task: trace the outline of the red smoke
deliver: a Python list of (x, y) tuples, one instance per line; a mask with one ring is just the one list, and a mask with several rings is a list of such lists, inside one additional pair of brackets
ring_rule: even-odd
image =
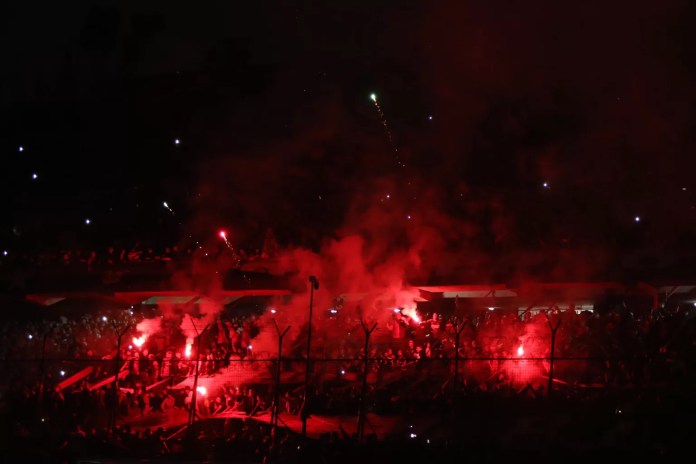
[[(219, 224), (232, 224), (233, 246), (249, 243), (258, 248), (265, 229), (272, 228), (280, 243), (279, 272), (297, 295), (289, 301), (275, 301), (278, 321), (298, 328), (308, 317), (310, 274), (318, 277), (321, 286), (314, 294), (315, 323), (340, 295), (354, 295), (341, 311), (381, 324), (395, 307), (411, 308), (419, 296), (412, 285), (467, 283), (517, 283), (529, 280), (589, 280), (612, 265), (613, 252), (602, 244), (607, 229), (613, 231), (626, 209), (613, 204), (615, 197), (597, 194), (593, 185), (659, 185), (623, 175), (616, 144), (630, 132), (651, 148), (683, 129), (656, 123), (656, 130), (646, 130), (645, 109), (654, 107), (648, 88), (651, 82), (664, 82), (658, 63), (663, 59), (636, 46), (644, 33), (637, 20), (620, 33), (615, 28), (616, 18), (626, 13), (635, 18), (650, 17), (662, 7), (632, 9), (581, 7), (571, 14), (565, 6), (537, 9), (522, 5), (502, 17), (497, 6), (448, 2), (426, 6), (416, 21), (415, 34), (423, 48), (410, 51), (404, 63), (415, 59), (423, 102), (435, 116), (430, 130), (407, 130), (399, 95), (406, 95), (404, 87), (380, 89), (380, 99), (395, 139), (391, 147), (366, 91), (360, 99), (342, 97), (340, 89), (328, 89), (288, 116), (294, 127), (288, 137), (263, 139), (246, 152), (223, 153), (199, 166), (199, 194), (190, 206), (196, 211), (186, 230), (195, 236), (210, 236)], [(221, 274), (234, 267), (234, 262), (195, 260), (192, 268), (176, 277), (177, 288), (191, 289), (216, 301)], [(648, 151), (628, 152), (638, 164), (655, 163)], [(533, 334), (520, 334), (525, 353), (536, 352)], [(593, 35), (582, 33), (585, 24), (594, 24)], [(216, 314), (222, 306), (213, 304), (205, 313)], [(396, 148), (406, 167), (396, 167)], [(657, 167), (668, 172), (678, 165), (668, 163)], [(550, 190), (541, 189), (541, 181), (550, 181)], [(678, 114), (683, 113), (683, 103), (674, 103)], [(285, 89), (283, 80), (275, 90)]]

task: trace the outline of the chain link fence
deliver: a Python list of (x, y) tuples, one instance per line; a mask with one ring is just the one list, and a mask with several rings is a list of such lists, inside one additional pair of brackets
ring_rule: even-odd
[[(520, 356), (511, 358), (437, 358), (427, 359), (405, 358), (319, 358), (311, 360), (308, 381), (308, 395), (305, 403), (305, 377), (307, 364), (304, 359), (282, 358), (265, 358), (184, 360), (156, 359), (5, 359), (0, 362), (3, 373), (2, 392), (6, 402), (14, 395), (38, 394), (34, 411), (46, 420), (53, 414), (73, 414), (75, 422), (99, 427), (120, 423), (135, 422), (150, 417), (150, 425), (171, 425), (177, 422), (189, 423), (186, 413), (196, 401), (198, 418), (237, 416), (265, 417), (275, 413), (300, 416), (306, 404), (306, 413), (329, 416), (358, 415), (362, 406), (368, 413), (387, 415), (403, 414), (417, 410), (429, 411), (434, 401), (448, 402), (484, 392), (535, 397), (549, 395), (549, 387), (565, 395), (601, 389), (648, 387), (637, 382), (624, 362), (585, 358), (553, 358), (554, 374), (551, 378), (551, 358), (530, 358)], [(671, 366), (652, 363), (651, 369), (662, 372)], [(634, 370), (641, 371), (646, 366), (636, 366)]]

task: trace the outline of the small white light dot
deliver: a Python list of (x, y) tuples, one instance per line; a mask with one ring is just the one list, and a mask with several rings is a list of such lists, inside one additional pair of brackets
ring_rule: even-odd
[(61, 376), (65, 376), (65, 371), (61, 370), (60, 373)]
[(32, 173), (32, 179), (35, 180), (38, 178), (38, 174), (36, 173)]
[(106, 316), (102, 316), (102, 321), (106, 322), (108, 320)]
[(19, 153), (20, 152), (23, 152), (24, 150), (23, 146), (20, 145), (18, 148)]
[(411, 219), (411, 215), (408, 215), (407, 218), (408, 219), (410, 220)]
[(549, 186), (548, 182), (543, 182), (543, 184), (542, 184), (544, 188), (549, 188)]
[(429, 120), (432, 120), (433, 118), (432, 114), (431, 116), (430, 114), (428, 117)]
[(7, 256), (8, 255), (8, 251), (6, 250), (3, 251), (3, 256)]
[(88, 218), (86, 218), (85, 221), (84, 221), (86, 225), (90, 225), (91, 224), (91, 220)]
[(175, 145), (179, 145), (180, 143), (180, 139), (176, 138), (175, 140), (174, 138), (174, 143)]
[(682, 187), (682, 191), (686, 191), (688, 189), (686, 187)]
[(488, 310), (492, 311), (496, 309), (493, 307), (488, 307)]
[(634, 221), (636, 222), (640, 222), (641, 219), (640, 216), (635, 216)]

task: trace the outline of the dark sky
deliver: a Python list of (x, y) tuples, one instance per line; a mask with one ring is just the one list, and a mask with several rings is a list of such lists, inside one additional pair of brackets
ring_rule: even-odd
[[(258, 243), (269, 226), (283, 243), (318, 248), (324, 239), (360, 233), (376, 248), (437, 242), (437, 251), (463, 250), (501, 255), (514, 250), (600, 249), (610, 253), (674, 254), (691, 251), (696, 240), (695, 123), (696, 42), (692, 26), (696, 11), (690, 1), (633, 2), (367, 2), (347, 1), (217, 2), (5, 2), (1, 8), (3, 65), (0, 72), (3, 139), (1, 248), (8, 249), (144, 239), (174, 242), (213, 236), (220, 226), (230, 229), (239, 242)], [(374, 92), (384, 117), (369, 97)]]

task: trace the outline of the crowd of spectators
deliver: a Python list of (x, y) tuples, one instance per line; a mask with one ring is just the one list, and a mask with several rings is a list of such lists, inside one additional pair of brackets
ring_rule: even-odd
[[(692, 304), (666, 305), (646, 313), (622, 304), (605, 311), (576, 311), (573, 306), (523, 312), (498, 310), (444, 315), (424, 314), (421, 322), (398, 310), (373, 338), (366, 356), (359, 321), (347, 314), (337, 314), (317, 331), (309, 403), (303, 408), (301, 376), (281, 384), (278, 407), (281, 414), (339, 416), (356, 414), (362, 403), (370, 414), (411, 418), (433, 415), (443, 418), (480, 408), (482, 404), (497, 412), (496, 420), (505, 421), (500, 404), (516, 411), (520, 403), (550, 413), (563, 400), (566, 410), (579, 404), (602, 404), (602, 412), (611, 411), (614, 422), (601, 443), (654, 444), (653, 452), (683, 436), (681, 417), (694, 409), (693, 388), (696, 384), (696, 310)], [(10, 322), (1, 326), (1, 350), (6, 375), (2, 385), (2, 409), (12, 424), (7, 436), (26, 441), (41, 433), (57, 433), (60, 437), (45, 442), (64, 453), (90, 453), (94, 445), (112, 453), (163, 456), (185, 449), (183, 438), (169, 439), (173, 431), (163, 426), (147, 432), (126, 426), (132, 418), (151, 417), (165, 425), (172, 416), (187, 416), (192, 404), (192, 388), (173, 388), (179, 380), (193, 376), (197, 364), (185, 349), (185, 337), (152, 337), (141, 348), (129, 342), (116, 357), (114, 324), (135, 324), (142, 315), (126, 310), (114, 315), (86, 314), (75, 319), (63, 318), (51, 321)], [(198, 370), (200, 377), (230, 376), (228, 366), (243, 363), (243, 369), (257, 371), (264, 381), (242, 384), (231, 376), (218, 381), (219, 388), (199, 394), (196, 409), (202, 419), (233, 417), (245, 423), (246, 431), (208, 431), (207, 442), (218, 452), (229, 453), (238, 448), (253, 462), (270, 457), (271, 430), (255, 433), (249, 431), (262, 426), (251, 419), (268, 415), (273, 408), (274, 390), (271, 378), (277, 366), (271, 359), (254, 359), (249, 348), (264, 321), (255, 314), (217, 320), (202, 349)], [(56, 388), (65, 378), (86, 366), (95, 367), (86, 378), (66, 388)], [(283, 372), (303, 373), (305, 361), (292, 355), (281, 365)], [(119, 370), (127, 370), (115, 397), (112, 383), (98, 384)], [(551, 355), (551, 336), (555, 327), (553, 390), (548, 392)], [(616, 421), (630, 422), (629, 430), (615, 431)], [(362, 385), (366, 357), (368, 365), (364, 403)], [(669, 427), (657, 427), (656, 416), (672, 423)], [(112, 410), (120, 427), (110, 427)], [(344, 434), (342, 439), (356, 441), (354, 434)]]
[(111, 242), (88, 246), (53, 246), (24, 248), (19, 244), (14, 248), (0, 250), (0, 290), (21, 291), (27, 278), (61, 274), (104, 274), (107, 282), (110, 275), (122, 273), (144, 274), (183, 268), (190, 265), (191, 261), (202, 262), (214, 262), (220, 267), (227, 269), (241, 269), (248, 264), (254, 264), (276, 258), (279, 253), (279, 247), (270, 228), (260, 240), (249, 240), (242, 243), (233, 243), (231, 238), (220, 236), (199, 241), (192, 238), (176, 243), (168, 243), (163, 239)]
[(273, 257), (264, 249), (249, 247), (215, 246), (204, 247), (195, 243), (188, 246), (171, 245), (163, 246), (138, 242), (130, 246), (123, 246), (111, 245), (101, 248), (94, 247), (85, 249), (77, 248), (68, 248), (56, 250), (49, 250), (39, 253), (8, 253), (3, 260), (8, 266), (19, 265), (30, 265), (42, 268), (59, 268), (82, 269), (88, 271), (116, 268), (133, 264), (159, 262), (164, 263), (190, 260), (195, 257), (206, 258), (217, 257), (221, 254), (233, 255), (241, 262), (255, 261), (261, 259), (267, 259)]
[(190, 241), (163, 245), (161, 241), (153, 242), (140, 241), (128, 244), (120, 243), (86, 247), (54, 247), (26, 250), (21, 248), (0, 250), (0, 292), (17, 294), (51, 292), (77, 288), (90, 289), (99, 284), (110, 288), (122, 286), (126, 288), (134, 282), (162, 279), (176, 272), (185, 272), (193, 267), (204, 268), (211, 273), (222, 269), (235, 279), (234, 285), (251, 285), (249, 272), (266, 275), (269, 266), (273, 266), (278, 255), (278, 247), (273, 240), (266, 239), (261, 247), (256, 243), (231, 243), (228, 239), (203, 242)]

